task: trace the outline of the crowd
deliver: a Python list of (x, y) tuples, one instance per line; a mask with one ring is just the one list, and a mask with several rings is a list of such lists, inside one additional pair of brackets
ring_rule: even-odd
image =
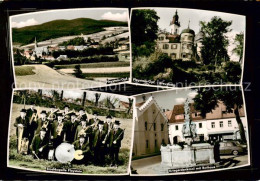
[(29, 154), (33, 155), (35, 159), (42, 159), (55, 160), (55, 149), (64, 142), (72, 144), (78, 154), (75, 154), (75, 159), (71, 162), (74, 164), (92, 164), (103, 166), (109, 164), (110, 166), (117, 167), (119, 163), (119, 158), (118, 158), (121, 142), (124, 136), (124, 130), (120, 128), (120, 121), (114, 119), (109, 115), (107, 115), (105, 120), (99, 120), (97, 111), (93, 113), (93, 116), (90, 120), (85, 110), (81, 108), (78, 113), (71, 111), (68, 105), (64, 106), (64, 110), (59, 110), (53, 105), (48, 113), (44, 110), (42, 110), (39, 115), (34, 105), (31, 105), (29, 109), (21, 109), (20, 116), (16, 118), (14, 125), (16, 127), (17, 143), (17, 152), (20, 154)]

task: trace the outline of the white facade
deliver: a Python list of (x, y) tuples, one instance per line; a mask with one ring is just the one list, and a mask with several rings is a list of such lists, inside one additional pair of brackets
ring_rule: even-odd
[[(205, 120), (193, 121), (196, 125), (197, 131), (197, 139), (203, 141), (201, 140), (202, 138), (205, 142), (211, 138), (215, 137), (216, 139), (223, 140), (235, 140), (240, 139), (239, 130), (239, 128), (237, 122), (235, 118), (226, 118), (224, 119), (219, 119)], [(171, 144), (173, 144), (177, 139), (177, 142), (181, 142), (185, 140), (182, 134), (182, 130), (183, 122), (178, 122), (180, 123), (169, 123), (169, 136)], [(245, 117), (241, 117), (241, 118), (245, 131), (247, 130), (247, 122)]]

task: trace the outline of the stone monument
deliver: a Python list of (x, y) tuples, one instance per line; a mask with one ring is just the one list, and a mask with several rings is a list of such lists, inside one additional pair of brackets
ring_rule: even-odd
[(177, 144), (164, 146), (161, 146), (161, 166), (160, 173), (168, 173), (168, 170), (178, 168), (182, 168), (193, 167), (199, 165), (206, 165), (213, 164), (215, 163), (214, 156), (213, 146), (207, 143), (203, 143), (193, 144), (194, 139), (197, 135), (196, 124), (191, 120), (190, 115), (190, 106), (188, 98), (187, 98), (184, 105), (185, 117), (185, 121), (183, 124), (182, 133), (186, 143), (183, 148)]

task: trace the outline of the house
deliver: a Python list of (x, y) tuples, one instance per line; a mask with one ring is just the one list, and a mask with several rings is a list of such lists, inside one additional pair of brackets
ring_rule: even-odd
[(135, 105), (133, 116), (135, 122), (134, 137), (133, 154), (133, 158), (136, 157), (144, 157), (152, 155), (160, 154), (160, 146), (166, 144), (168, 144), (168, 129), (167, 125), (168, 119), (158, 105), (155, 99), (151, 96), (145, 102), (137, 103)]
[[(180, 33), (180, 27), (181, 27), (177, 10), (176, 10), (175, 14), (170, 22), (170, 32), (165, 31), (159, 31), (158, 36), (156, 49), (160, 51), (165, 54), (166, 54), (174, 60), (177, 59), (182, 59), (183, 61), (187, 61), (196, 60), (197, 63), (200, 63), (200, 59), (196, 58), (198, 54), (199, 55), (201, 56), (201, 55), (200, 51), (202, 46), (202, 41), (203, 35), (200, 31), (199, 33), (200, 34), (196, 35), (196, 42), (195, 40), (195, 34), (194, 30), (190, 29), (189, 24), (186, 29), (183, 29)], [(199, 44), (198, 47), (200, 48), (195, 48), (197, 47), (197, 43)]]
[[(207, 113), (205, 118), (202, 118), (199, 111), (194, 108), (193, 103), (190, 105), (191, 119), (196, 125), (197, 132), (197, 136), (196, 141), (207, 141), (213, 139), (218, 139), (219, 141), (228, 140), (236, 140), (240, 138), (239, 130), (237, 122), (234, 113), (228, 113), (226, 110), (226, 106), (221, 102), (219, 102), (218, 107), (215, 108), (211, 113)], [(169, 137), (171, 144), (175, 144), (181, 142), (185, 140), (182, 134), (182, 128), (184, 121), (184, 104), (174, 105), (173, 110), (164, 112), (168, 119), (169, 131)], [(247, 128), (247, 124), (243, 106), (239, 111), (240, 117), (242, 121), (245, 130), (245, 132)]]

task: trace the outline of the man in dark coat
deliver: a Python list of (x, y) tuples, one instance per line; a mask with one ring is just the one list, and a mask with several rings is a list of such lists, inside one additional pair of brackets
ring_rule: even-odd
[(48, 150), (48, 140), (46, 136), (46, 130), (47, 129), (43, 128), (40, 130), (40, 134), (36, 134), (33, 139), (32, 142), (31, 146), (30, 146), (32, 153), (34, 157), (34, 158), (38, 158), (41, 159), (41, 158), (45, 159), (47, 158)]
[(87, 118), (85, 111), (82, 107), (81, 109), (80, 107), (79, 114), (76, 119), (76, 120), (78, 123), (79, 124), (80, 124), (82, 120), (86, 120)]
[(77, 140), (73, 143), (75, 151), (81, 150), (82, 152), (82, 154), (77, 156), (79, 156), (79, 157), (83, 156), (84, 157), (80, 160), (75, 159), (74, 158), (73, 163), (80, 164), (87, 164), (91, 159), (91, 151), (89, 146), (89, 142), (86, 140), (84, 135), (80, 135), (78, 140)]
[[(20, 153), (22, 141), (24, 139), (28, 139), (29, 133), (28, 134), (29, 121), (27, 116), (26, 118), (26, 109), (21, 109), (20, 112), (20, 116), (16, 118), (14, 125), (16, 128), (17, 144), (17, 152)], [(20, 140), (19, 139), (19, 133), (22, 132)]]
[(99, 120), (98, 129), (94, 131), (93, 147), (94, 151), (94, 160), (97, 165), (101, 165), (104, 166), (105, 153), (104, 152), (106, 140), (107, 131), (106, 133), (104, 129), (103, 130), (104, 126), (104, 122)]
[(50, 121), (51, 125), (56, 118), (58, 116), (56, 115), (58, 110), (55, 110), (56, 106), (55, 105), (51, 105), (51, 107), (49, 108), (51, 108), (47, 115), (47, 119)]
[(71, 113), (70, 120), (66, 121), (64, 127), (64, 136), (65, 141), (70, 142), (68, 143), (73, 143), (74, 141), (75, 136), (76, 132), (76, 131), (78, 124), (76, 121), (76, 115), (75, 113)]
[(106, 118), (106, 122), (104, 124), (104, 130), (108, 132), (110, 132), (111, 129), (113, 129), (114, 122), (113, 124), (112, 120), (112, 116), (108, 115)]
[(38, 118), (36, 122), (37, 126), (37, 128), (35, 132), (35, 134), (39, 134), (41, 129), (44, 128), (45, 128), (47, 133), (46, 133), (47, 135), (45, 136), (49, 137), (50, 129), (51, 127), (50, 122), (51, 121), (47, 120), (47, 114), (45, 110), (42, 110), (40, 114), (40, 118)]
[(89, 135), (91, 132), (91, 127), (87, 125), (87, 120), (82, 119), (81, 122), (81, 124), (77, 126), (74, 138), (74, 141), (78, 140), (79, 136), (83, 134), (86, 138), (88, 141), (89, 139)]
[(124, 137), (124, 130), (120, 128), (120, 123), (117, 119), (114, 124), (114, 128), (110, 131), (108, 141), (109, 139), (110, 156), (111, 162), (111, 166), (113, 166), (117, 167), (119, 160), (118, 156), (121, 145), (121, 142)]
[(61, 144), (64, 140), (64, 125), (63, 118), (64, 118), (62, 114), (63, 113), (57, 113), (57, 120), (54, 120), (54, 121), (51, 128), (51, 138), (53, 142), (53, 147), (55, 148)]
[(31, 104), (30, 108), (26, 110), (26, 116), (28, 117), (29, 123), (28, 128), (28, 132), (29, 146), (31, 143), (38, 125), (37, 124), (37, 110), (34, 108), (35, 104), (33, 104), (35, 103)]

